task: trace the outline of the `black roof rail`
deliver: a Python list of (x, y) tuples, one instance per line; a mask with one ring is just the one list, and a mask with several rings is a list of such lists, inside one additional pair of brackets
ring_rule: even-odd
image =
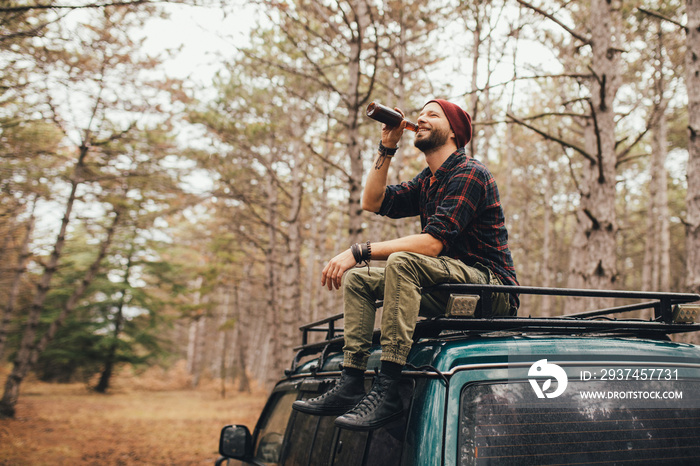
[(647, 299), (652, 301), (643, 305), (634, 305), (639, 307), (631, 308), (624, 306), (578, 314), (563, 315), (559, 317), (589, 317), (595, 315), (603, 315), (650, 308), (655, 309), (655, 319), (668, 323), (672, 322), (672, 314), (674, 305), (700, 301), (700, 295), (687, 293), (655, 292), (612, 290), (596, 290), (561, 288), (532, 287), (501, 285), (453, 284), (443, 284), (433, 288), (443, 291), (453, 291), (457, 294), (471, 294), (480, 296), (480, 302), (484, 303), (484, 313), (481, 317), (489, 318), (491, 306), (485, 306), (491, 302), (491, 294), (496, 292), (520, 294), (599, 298)]
[[(596, 290), (495, 285), (459, 284), (442, 284), (429, 290), (451, 291), (455, 295), (479, 295), (479, 308), (475, 317), (440, 317), (419, 321), (413, 339), (439, 336), (442, 331), (461, 331), (478, 334), (492, 332), (530, 332), (556, 334), (588, 334), (609, 333), (640, 336), (649, 336), (657, 338), (670, 334), (700, 331), (700, 323), (673, 323), (673, 312), (676, 305), (700, 302), (700, 295), (683, 293), (606, 290)], [(594, 298), (642, 299), (646, 302), (553, 317), (499, 317), (491, 315), (491, 295), (496, 292), (507, 293)], [(299, 327), (302, 332), (302, 345), (293, 349), (297, 351), (289, 373), (293, 373), (303, 357), (320, 353), (323, 360), (331, 350), (340, 349), (343, 343), (343, 328), (338, 326), (338, 321), (344, 317), (342, 313)], [(645, 309), (654, 309), (654, 320), (628, 319), (614, 319), (607, 316)], [(325, 333), (325, 339), (319, 342), (309, 343), (309, 333)], [(378, 331), (373, 338), (378, 341)], [(322, 367), (322, 360), (317, 366)]]
[[(335, 337), (336, 333), (335, 323), (344, 317), (344, 313), (340, 313), (299, 327), (302, 332), (302, 346), (307, 345), (309, 333), (315, 332), (326, 333), (326, 340), (330, 340)], [(327, 327), (320, 328), (320, 326), (324, 324), (328, 324)]]
[[(345, 316), (341, 313), (323, 319), (306, 324), (300, 327), (302, 334), (302, 345), (293, 349), (297, 352), (292, 362), (291, 368), (285, 371), (288, 376), (295, 371), (299, 363), (304, 356), (321, 353), (321, 359), (324, 360), (326, 355), (334, 346), (341, 347), (344, 341), (342, 328), (337, 328), (335, 324)], [(319, 342), (313, 343), (309, 343), (309, 333), (325, 333), (325, 339)], [(320, 361), (319, 367), (321, 367), (323, 361)]]

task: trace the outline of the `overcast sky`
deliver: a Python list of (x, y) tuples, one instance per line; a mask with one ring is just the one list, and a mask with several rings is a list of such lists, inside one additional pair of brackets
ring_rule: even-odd
[(182, 47), (181, 51), (165, 61), (165, 70), (169, 76), (182, 78), (189, 77), (200, 83), (208, 83), (214, 73), (221, 68), (222, 57), (229, 60), (235, 52), (234, 47), (247, 44), (250, 28), (254, 25), (255, 17), (251, 8), (237, 8), (235, 15), (230, 14), (225, 17), (220, 7), (215, 8), (195, 7), (179, 4), (167, 4), (163, 7), (171, 12), (170, 19), (152, 19), (144, 32), (147, 36), (146, 45), (146, 52), (155, 53), (168, 49)]

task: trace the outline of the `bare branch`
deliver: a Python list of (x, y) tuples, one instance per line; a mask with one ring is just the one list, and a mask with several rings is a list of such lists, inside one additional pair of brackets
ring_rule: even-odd
[(20, 6), (4, 7), (0, 7), (0, 13), (4, 13), (25, 12), (35, 10), (57, 10), (64, 9), (73, 10), (87, 8), (101, 8), (117, 6), (134, 6), (142, 4), (159, 3), (163, 3), (163, 0), (135, 0), (131, 1), (101, 2), (96, 2), (79, 5), (63, 5), (49, 4), (45, 5), (39, 4)]
[(583, 34), (576, 31), (563, 24), (563, 22), (556, 18), (552, 15), (537, 7), (523, 0), (517, 0), (520, 4), (535, 11), (545, 17), (551, 20), (568, 32), (574, 37), (580, 41), (586, 44), (590, 45), (591, 39), (584, 36)]
[(663, 108), (657, 102), (654, 106), (647, 122), (644, 130), (638, 134), (636, 138), (623, 150), (617, 155), (617, 159), (616, 166), (638, 157), (629, 156), (629, 154), (637, 145), (642, 139), (651, 129), (655, 125), (656, 125), (659, 119), (663, 114), (665, 110), (665, 105)]
[(639, 159), (647, 157), (648, 157), (652, 154), (646, 153), (642, 153), (638, 154), (631, 154), (624, 157), (618, 159), (616, 165), (619, 166), (626, 163)]
[(561, 117), (586, 118), (590, 118), (590, 115), (581, 114), (577, 113), (569, 112), (546, 112), (542, 113), (528, 117), (522, 119), (522, 121), (529, 121), (548, 117), (552, 116)]
[[(318, 66), (318, 64), (311, 60), (305, 52), (299, 49), (298, 44), (292, 41), (293, 45), (303, 53), (311, 65), (315, 68), (319, 75), (314, 75), (301, 72), (297, 69), (269, 60), (268, 60), (249, 51), (241, 49), (242, 53), (249, 58), (256, 60), (286, 73), (304, 78), (316, 83), (327, 89), (329, 89), (341, 96), (344, 95), (335, 86), (332, 81), (328, 79), (324, 72)], [(287, 35), (291, 42), (292, 39)], [(320, 76), (325, 79), (319, 79)]]
[(639, 7), (638, 10), (643, 13), (653, 17), (655, 17), (664, 21), (670, 22), (670, 23), (675, 25), (679, 28), (687, 32), (687, 27), (675, 20), (671, 18), (660, 13), (656, 12), (643, 8)]
[(648, 124), (645, 129), (639, 133), (632, 143), (617, 155), (617, 159), (616, 166), (626, 162), (637, 157), (633, 156), (628, 156), (631, 151), (642, 139), (650, 130), (650, 126)]
[(321, 154), (313, 148), (312, 144), (308, 143), (307, 147), (311, 154), (318, 158), (325, 164), (332, 167), (342, 173), (346, 178), (350, 179), (350, 174), (342, 167)]
[(56, 20), (45, 22), (42, 23), (33, 28), (4, 35), (0, 35), (0, 42), (16, 38), (25, 37), (32, 37), (37, 36), (40, 32), (42, 30), (54, 22), (58, 21), (58, 17)]
[(525, 127), (530, 129), (545, 138), (561, 145), (564, 147), (567, 147), (581, 154), (585, 158), (593, 163), (596, 163), (596, 159), (589, 154), (583, 149), (579, 147), (567, 142), (560, 138), (547, 133), (533, 126), (528, 124), (509, 113), (507, 113), (507, 117), (513, 121)]
[(569, 73), (554, 75), (550, 74), (544, 75), (538, 75), (514, 77), (507, 81), (486, 86), (465, 92), (462, 96), (473, 94), (471, 93), (481, 92), (510, 84), (517, 81), (551, 78), (562, 78), (585, 79), (589, 79), (595, 76), (591, 74)]
[(136, 127), (136, 121), (132, 121), (127, 128), (119, 132), (113, 134), (107, 138), (102, 140), (89, 142), (91, 146), (102, 146), (106, 145), (111, 142), (121, 139)]

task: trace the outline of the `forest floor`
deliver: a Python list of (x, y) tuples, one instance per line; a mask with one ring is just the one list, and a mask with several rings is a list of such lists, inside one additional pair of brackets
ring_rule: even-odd
[[(185, 389), (182, 385), (189, 382), (184, 377), (167, 373), (158, 374), (155, 378), (152, 373), (140, 376), (120, 376), (108, 394), (98, 394), (82, 383), (60, 384), (43, 383), (31, 378), (23, 382), (15, 419), (0, 420), (0, 465), (212, 465), (218, 457), (218, 439), (221, 428), (228, 424), (245, 424), (252, 430), (268, 394), (260, 390), (254, 390), (250, 393), (239, 393), (231, 386), (226, 387), (226, 397), (222, 397), (221, 381), (204, 381), (195, 389)], [(9, 368), (0, 366), (0, 383), (4, 384)]]

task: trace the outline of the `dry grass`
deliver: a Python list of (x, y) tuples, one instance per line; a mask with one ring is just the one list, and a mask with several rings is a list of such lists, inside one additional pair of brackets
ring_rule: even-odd
[[(245, 424), (252, 428), (263, 406), (267, 394), (257, 390), (250, 394), (236, 394), (232, 387), (227, 387), (228, 397), (221, 399), (219, 382), (208, 381), (195, 390), (182, 388), (183, 377), (177, 373), (147, 374), (140, 377), (121, 375), (112, 393), (105, 395), (96, 394), (81, 384), (47, 384), (28, 379), (23, 385), (15, 420), (0, 420), (0, 465), (106, 465), (164, 465), (213, 464), (217, 457), (218, 438), (221, 427), (229, 423)], [(0, 381), (4, 381), (8, 371), (7, 367), (0, 367)]]

